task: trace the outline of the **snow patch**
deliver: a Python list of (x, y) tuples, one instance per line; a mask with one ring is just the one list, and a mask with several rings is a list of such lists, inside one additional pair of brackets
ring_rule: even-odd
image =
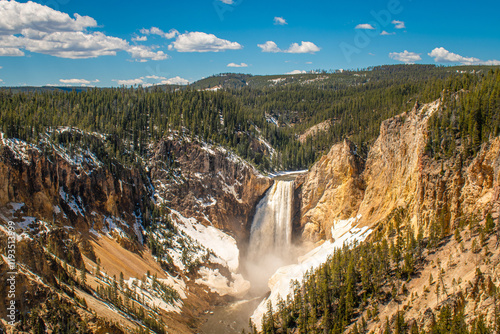
[(318, 268), (321, 264), (325, 263), (335, 250), (341, 248), (345, 245), (349, 245), (355, 242), (360, 242), (365, 240), (372, 230), (367, 227), (358, 228), (355, 226), (361, 217), (360, 215), (346, 220), (335, 221), (332, 230), (332, 240), (325, 241), (324, 243), (298, 259), (298, 263), (279, 268), (269, 280), (268, 285), (271, 291), (269, 297), (263, 300), (256, 309), (251, 317), (252, 322), (260, 329), (263, 316), (266, 312), (268, 302), (271, 301), (273, 309), (276, 309), (279, 299), (286, 300), (288, 295), (293, 294), (293, 287), (291, 283), (296, 280), (301, 282), (305, 274), (309, 271)]
[(31, 162), (28, 154), (30, 150), (34, 150), (40, 152), (41, 152), (39, 148), (22, 140), (15, 138), (6, 138), (3, 132), (0, 132), (0, 140), (1, 144), (9, 147), (14, 154), (17, 159), (22, 160), (25, 164), (29, 165)]
[(235, 239), (227, 234), (212, 226), (205, 226), (199, 223), (193, 218), (184, 218), (179, 212), (172, 210), (173, 215), (177, 223), (177, 227), (187, 235), (207, 249), (211, 250), (216, 256), (225, 261), (227, 266), (232, 272), (236, 272), (239, 266), (239, 251)]
[(101, 238), (102, 237), (100, 233), (98, 233), (95, 229), (91, 228), (90, 230), (89, 228), (89, 232), (96, 236), (97, 238)]
[(79, 195), (77, 199), (76, 199), (71, 195), (67, 194), (63, 189), (63, 187), (60, 187), (59, 190), (60, 197), (64, 200), (74, 213), (77, 215), (85, 216), (84, 211), (86, 210), (82, 208), (80, 206), (81, 204), (83, 208), (82, 201)]

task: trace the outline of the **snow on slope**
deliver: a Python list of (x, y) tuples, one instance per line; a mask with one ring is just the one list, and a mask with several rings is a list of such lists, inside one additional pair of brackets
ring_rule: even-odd
[[(199, 244), (205, 249), (209, 250), (214, 254), (209, 257), (209, 262), (222, 265), (228, 268), (231, 272), (231, 277), (227, 277), (221, 274), (219, 270), (205, 267), (201, 267), (198, 272), (202, 278), (196, 279), (196, 283), (205, 285), (213, 292), (215, 292), (222, 296), (229, 295), (237, 297), (241, 297), (246, 294), (250, 287), (250, 283), (244, 279), (242, 275), (237, 272), (239, 265), (239, 251), (235, 239), (218, 229), (212, 226), (205, 226), (199, 223), (193, 218), (185, 218), (177, 211), (171, 210), (177, 228)], [(177, 263), (175, 256), (175, 252), (171, 254), (175, 263)]]
[(236, 240), (232, 237), (212, 226), (205, 226), (199, 223), (193, 218), (185, 218), (178, 212), (174, 210), (171, 210), (176, 218), (177, 223), (177, 227), (208, 250), (211, 250), (216, 256), (224, 261), (226, 266), (233, 272), (236, 272), (239, 266), (239, 250), (236, 243)]
[(300, 282), (309, 270), (318, 268), (321, 264), (325, 263), (335, 250), (356, 241), (361, 243), (372, 231), (366, 227), (359, 228), (355, 227), (361, 216), (357, 216), (346, 220), (342, 220), (335, 222), (332, 228), (332, 240), (325, 241), (324, 243), (298, 259), (298, 264), (294, 264), (279, 268), (269, 280), (268, 284), (271, 291), (269, 297), (263, 300), (256, 309), (251, 317), (252, 322), (260, 329), (263, 316), (266, 312), (268, 303), (270, 300), (274, 309), (277, 306), (279, 299), (286, 300), (288, 295), (293, 292), (292, 282), (296, 280)]

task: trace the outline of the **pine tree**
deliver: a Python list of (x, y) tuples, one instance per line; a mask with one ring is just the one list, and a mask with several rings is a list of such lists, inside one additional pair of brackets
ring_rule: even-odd
[(80, 281), (83, 286), (87, 285), (86, 284), (86, 279), (87, 281), (86, 274), (86, 268), (84, 263), (82, 260), (82, 264), (80, 270)]

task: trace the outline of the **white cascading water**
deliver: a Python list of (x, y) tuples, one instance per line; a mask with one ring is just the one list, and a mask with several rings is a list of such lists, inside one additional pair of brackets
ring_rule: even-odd
[(257, 293), (267, 290), (267, 281), (272, 274), (280, 267), (289, 263), (291, 259), (292, 212), (293, 198), (293, 181), (278, 181), (278, 179), (257, 206), (255, 215), (251, 226), (250, 237), (247, 260), (247, 272), (248, 278), (252, 283), (252, 290)]

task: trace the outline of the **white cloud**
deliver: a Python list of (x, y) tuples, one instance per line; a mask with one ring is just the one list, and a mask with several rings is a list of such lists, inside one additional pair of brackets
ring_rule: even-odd
[(1, 80), (0, 78), (0, 82), (3, 82), (2, 78)]
[(144, 28), (139, 31), (144, 35), (158, 35), (167, 39), (171, 39), (176, 37), (179, 33), (176, 29), (172, 29), (168, 32), (165, 32), (160, 29), (157, 27), (151, 27), (153, 28), (147, 29)]
[(142, 77), (140, 78), (135, 79), (121, 80), (114, 79), (111, 81), (114, 81), (118, 83), (118, 85), (130, 86), (143, 84), (144, 82)]
[(165, 80), (163, 80), (162, 79), (161, 84), (178, 85), (185, 85), (189, 84), (189, 81), (186, 79), (185, 79), (178, 76)]
[(294, 70), (292, 71), (285, 74), (291, 75), (296, 74), (303, 74), (308, 73), (304, 70)]
[(284, 52), (291, 53), (314, 53), (320, 51), (320, 48), (315, 45), (314, 43), (310, 42), (306, 42), (302, 41), (300, 45), (297, 43), (292, 43), (289, 48)]
[(128, 42), (119, 38), (107, 36), (100, 32), (89, 33), (79, 32), (57, 32), (49, 33), (41, 32), (30, 29), (25, 29), (22, 36), (8, 36), (11, 38), (0, 40), (0, 46), (16, 46), (27, 50), (33, 52), (51, 55), (56, 57), (77, 59), (82, 58), (94, 58), (99, 56), (112, 55), (116, 55), (117, 51), (126, 50), (129, 48)]
[(241, 64), (231, 63), (228, 64), (227, 67), (238, 67), (236, 68), (243, 67), (248, 67), (248, 64), (242, 62)]
[(302, 41), (300, 45), (297, 43), (292, 43), (288, 49), (284, 50), (280, 49), (275, 42), (271, 41), (267, 41), (266, 43), (262, 44), (258, 44), (257, 46), (262, 49), (262, 52), (267, 52), (276, 53), (280, 52), (291, 53), (314, 53), (320, 51), (320, 48), (313, 43), (306, 41)]
[(100, 81), (97, 79), (91, 81), (84, 79), (62, 79), (58, 80), (62, 83), (67, 84), (72, 84), (76, 85), (78, 84), (83, 85), (87, 85), (93, 83), (97, 83)]
[(435, 62), (443, 62), (456, 63), (460, 63), (464, 65), (500, 65), (500, 60), (490, 60), (484, 61), (480, 59), (473, 57), (466, 57), (450, 52), (441, 46), (440, 48), (433, 49), (431, 53), (427, 53), (430, 57), (434, 58)]
[(310, 62), (306, 62), (306, 64), (312, 64), (312, 62), (308, 61)]
[(230, 5), (234, 3), (234, 1), (232, 0), (218, 0), (221, 1), (223, 3)]
[(175, 49), (179, 52), (216, 52), (228, 50), (238, 50), (243, 48), (239, 43), (235, 42), (231, 42), (227, 40), (221, 39), (212, 34), (208, 34), (203, 32), (188, 32), (190, 33), (181, 34), (177, 36), (176, 40), (169, 45), (169, 50)]
[(268, 41), (263, 44), (258, 44), (257, 46), (262, 49), (262, 52), (270, 52), (274, 53), (281, 52), (282, 50), (278, 48), (277, 44), (275, 42), (271, 41)]
[(13, 1), (0, 1), (0, 56), (25, 56), (23, 49), (32, 52), (50, 55), (57, 57), (74, 59), (93, 58), (101, 56), (114, 56), (120, 51), (125, 51), (142, 61), (167, 59), (167, 55), (160, 51), (153, 51), (149, 48), (144, 46), (131, 46), (128, 41), (116, 37), (108, 36), (101, 32), (88, 32), (87, 28), (97, 27), (97, 21), (91, 17), (74, 14), (74, 19), (67, 14), (33, 2), (21, 3)]
[(168, 55), (166, 54), (162, 51), (153, 51), (147, 47), (141, 45), (138, 45), (134, 46), (129, 46), (127, 52), (129, 52), (133, 58), (143, 60), (164, 60), (168, 58)]
[(68, 14), (57, 11), (47, 6), (36, 3), (30, 1), (26, 3), (19, 3), (15, 1), (0, 1), (0, 35), (13, 34), (21, 34), (24, 29), (32, 29), (37, 31), (49, 33), (60, 32), (81, 31), (89, 27), (97, 27), (96, 20), (88, 16), (81, 16), (75, 13), (72, 19)]
[(500, 65), (500, 60), (488, 60), (486, 61), (482, 61), (477, 65), (492, 65), (496, 66)]
[(151, 76), (146, 76), (145, 78), (150, 79), (161, 80), (166, 79), (168, 78), (160, 76), (154, 75), (149, 75)]
[(407, 28), (405, 26), (405, 22), (396, 20), (392, 20), (394, 21), (390, 22), (396, 26), (393, 28), (399, 29), (403, 29)]
[(147, 41), (147, 36), (136, 36), (132, 38), (132, 41)]
[(395, 60), (403, 62), (409, 64), (413, 64), (413, 63), (422, 59), (420, 55), (420, 54), (415, 53), (406, 51), (398, 53), (397, 52), (393, 52), (389, 54), (389, 57)]
[(274, 17), (274, 24), (277, 25), (286, 25), (288, 24), (284, 18), (282, 17)]
[(1, 46), (2, 44), (2, 40), (0, 37), (0, 56), (23, 56), (25, 55), (24, 52), (17, 48), (10, 48)]
[(383, 31), (379, 34), (383, 36), (395, 35), (397, 33), (393, 32), (390, 33), (384, 30), (385, 31)]
[(467, 63), (473, 63), (478, 62), (481, 60), (480, 59), (472, 57), (464, 57), (454, 53), (450, 52), (441, 46), (440, 48), (436, 48), (431, 51), (428, 55), (433, 58), (434, 58), (435, 62), (446, 62)]
[(126, 80), (115, 79), (111, 80), (118, 83), (116, 84), (121, 85), (130, 86), (137, 85), (141, 85), (144, 87), (149, 87), (155, 85), (167, 84), (170, 85), (185, 85), (189, 84), (189, 81), (185, 79), (178, 76), (172, 78), (168, 78), (160, 76), (155, 75), (146, 76), (134, 79), (124, 79)]
[(375, 30), (375, 29), (371, 24), (365, 23), (367, 24), (359, 24), (354, 28), (357, 29), (362, 29), (371, 30)]

